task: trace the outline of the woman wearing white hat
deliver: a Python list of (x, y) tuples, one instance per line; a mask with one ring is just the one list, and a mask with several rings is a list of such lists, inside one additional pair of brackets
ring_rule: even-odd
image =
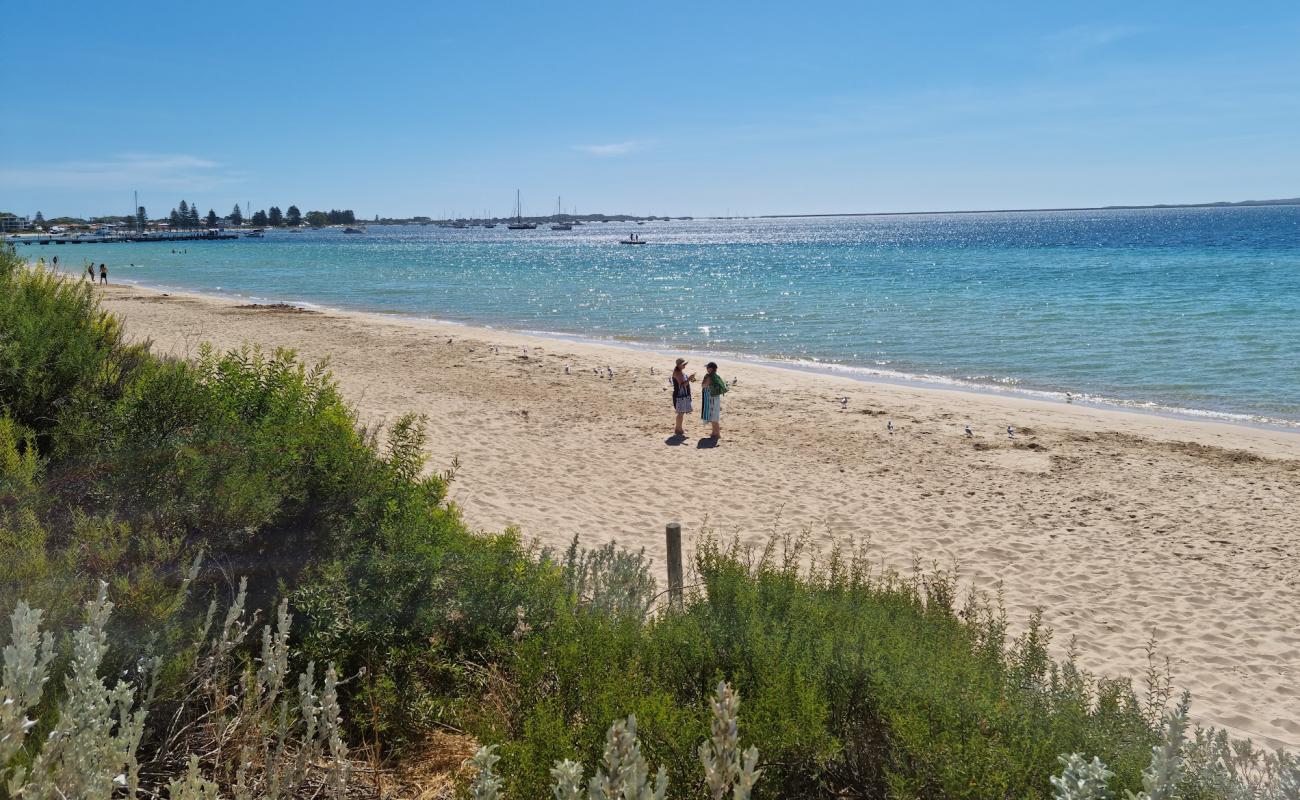
[(684, 371), (687, 361), (681, 358), (677, 358), (671, 378), (673, 406), (676, 414), (674, 435), (684, 435), (683, 422), (684, 416), (693, 410), (690, 384), (697, 379), (693, 373), (688, 376)]

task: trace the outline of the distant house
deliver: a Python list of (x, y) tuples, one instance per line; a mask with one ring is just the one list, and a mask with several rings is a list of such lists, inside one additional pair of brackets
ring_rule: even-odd
[(4, 212), (0, 214), (0, 233), (11, 233), (29, 230), (33, 227), (30, 221), (27, 217), (20, 217), (12, 213)]

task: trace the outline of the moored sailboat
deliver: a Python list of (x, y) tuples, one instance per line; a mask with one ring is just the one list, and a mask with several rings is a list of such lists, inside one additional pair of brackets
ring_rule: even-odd
[(537, 223), (525, 222), (522, 218), (520, 196), (518, 188), (517, 190), (515, 209), (515, 221), (506, 225), (509, 230), (529, 230), (536, 229)]
[(557, 196), (556, 215), (557, 222), (550, 226), (551, 230), (556, 231), (570, 231), (573, 227), (571, 223), (560, 219), (562, 213), (561, 210), (561, 198)]

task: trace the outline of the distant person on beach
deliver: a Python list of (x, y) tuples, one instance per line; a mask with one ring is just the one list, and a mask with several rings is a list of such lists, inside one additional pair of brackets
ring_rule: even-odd
[(709, 362), (706, 366), (707, 374), (702, 382), (701, 399), (702, 420), (711, 424), (711, 438), (715, 440), (720, 439), (721, 396), (728, 391), (727, 385), (717, 373), (717, 363)]
[(671, 378), (673, 405), (676, 415), (674, 435), (684, 435), (683, 422), (684, 416), (693, 411), (690, 384), (696, 380), (694, 373), (688, 375), (683, 371), (688, 362), (684, 359), (678, 357)]
[(105, 264), (101, 262), (99, 270), (100, 283), (106, 285), (108, 282), (108, 272)]
[(92, 261), (87, 267), (86, 273), (90, 281), (93, 283), (95, 279), (94, 265)]
[(58, 255), (52, 257), (52, 267), (54, 271), (58, 271)]

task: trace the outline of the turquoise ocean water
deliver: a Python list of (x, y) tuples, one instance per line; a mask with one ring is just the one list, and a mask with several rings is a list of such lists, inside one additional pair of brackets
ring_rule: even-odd
[[(269, 232), (265, 239), (177, 244), (140, 244), (19, 246), (28, 259), (57, 255), (73, 268), (89, 259), (109, 264), (112, 280), (245, 298), (404, 314), (696, 351), (720, 358), (743, 355), (882, 378), (917, 380), (1027, 394), (1072, 392), (1085, 401), (1300, 427), (1300, 206), (1275, 207), (1006, 213), (833, 218), (588, 224), (567, 232), (372, 226), (364, 236), (337, 231)], [(633, 230), (650, 243), (635, 248), (616, 243)]]

